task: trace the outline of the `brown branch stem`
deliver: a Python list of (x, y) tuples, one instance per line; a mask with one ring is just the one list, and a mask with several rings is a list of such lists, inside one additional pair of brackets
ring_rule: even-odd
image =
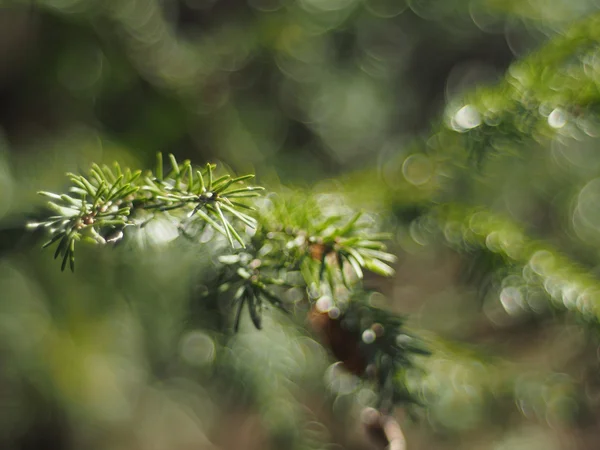
[(395, 450), (407, 450), (406, 440), (398, 422), (393, 416), (384, 414), (373, 408), (364, 408), (361, 414), (361, 419), (369, 437), (380, 449)]

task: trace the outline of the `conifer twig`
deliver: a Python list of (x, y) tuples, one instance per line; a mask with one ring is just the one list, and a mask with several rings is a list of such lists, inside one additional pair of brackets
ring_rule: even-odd
[(392, 450), (407, 450), (406, 440), (399, 423), (394, 417), (388, 414), (384, 414), (374, 408), (368, 407), (361, 412), (361, 420), (371, 441), (381, 449)]
[(214, 165), (208, 163), (203, 171), (193, 170), (189, 160), (179, 164), (173, 155), (169, 155), (170, 171), (164, 170), (162, 154), (157, 155), (157, 166), (154, 172), (132, 171), (128, 168), (124, 169), (116, 162), (112, 167), (93, 164), (88, 174), (67, 174), (72, 184), (68, 194), (57, 194), (43, 191), (39, 194), (51, 199), (46, 206), (56, 214), (41, 222), (28, 224), (28, 228), (45, 228), (51, 237), (44, 247), (58, 243), (54, 258), (62, 257), (62, 271), (68, 262), (74, 272), (75, 242), (82, 240), (96, 244), (112, 243), (122, 239), (127, 228), (140, 225), (135, 216), (154, 211), (163, 213), (170, 211), (182, 213), (182, 220), (200, 220), (212, 227), (219, 233), (227, 237), (232, 247), (236, 241), (243, 249), (245, 241), (231, 222), (240, 222), (247, 227), (256, 228), (256, 220), (241, 209), (251, 208), (236, 201), (241, 198), (259, 196), (262, 187), (240, 185), (254, 175), (236, 177), (226, 174), (213, 181)]

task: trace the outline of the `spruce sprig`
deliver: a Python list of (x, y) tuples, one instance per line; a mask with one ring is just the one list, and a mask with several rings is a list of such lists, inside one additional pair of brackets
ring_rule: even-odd
[(385, 251), (387, 246), (381, 241), (390, 239), (389, 234), (375, 233), (368, 229), (368, 225), (358, 222), (364, 212), (357, 212), (350, 220), (344, 223), (341, 217), (333, 216), (328, 218), (316, 227), (313, 234), (309, 238), (308, 250), (312, 260), (319, 261), (319, 280), (323, 281), (325, 274), (330, 281), (335, 274), (327, 272), (338, 271), (345, 285), (349, 286), (350, 282), (346, 276), (345, 268), (350, 267), (355, 278), (359, 280), (363, 278), (363, 268), (382, 276), (390, 276), (394, 275), (394, 270), (389, 264), (396, 262), (396, 256)]
[[(395, 273), (390, 264), (396, 263), (396, 256), (388, 252), (384, 241), (389, 240), (391, 236), (374, 228), (369, 219), (363, 212), (343, 211), (337, 212), (325, 211), (312, 196), (293, 195), (286, 197), (282, 195), (276, 198), (270, 198), (270, 206), (260, 215), (261, 227), (252, 241), (267, 241), (270, 247), (277, 247), (283, 267), (300, 270), (307, 284), (319, 287), (328, 286), (332, 294), (340, 285), (348, 289), (363, 279), (364, 271), (370, 271), (381, 276), (389, 277)], [(343, 206), (343, 198), (338, 198), (337, 202)]]
[(43, 191), (38, 194), (50, 199), (46, 206), (55, 214), (40, 222), (28, 224), (29, 228), (45, 228), (51, 237), (44, 245), (44, 249), (56, 243), (55, 258), (62, 257), (61, 271), (68, 263), (73, 272), (75, 265), (75, 243), (80, 240), (97, 244), (113, 243), (121, 240), (127, 227), (140, 225), (136, 218), (142, 211), (163, 212), (177, 210), (185, 214), (182, 218), (181, 229), (191, 220), (201, 220), (226, 237), (232, 247), (238, 242), (241, 247), (245, 247), (244, 233), (233, 225), (239, 224), (255, 229), (257, 221), (244, 211), (254, 209), (243, 203), (244, 199), (260, 195), (262, 187), (242, 185), (245, 181), (251, 179), (254, 175), (234, 177), (228, 174), (215, 177), (216, 164), (208, 164), (201, 170), (195, 170), (188, 159), (180, 165), (173, 155), (169, 155), (170, 170), (167, 174), (164, 169), (162, 154), (158, 153), (156, 170), (145, 173), (123, 169), (116, 161), (112, 167), (93, 164), (89, 172), (83, 175), (67, 174), (71, 184), (67, 194), (59, 194)]
[[(395, 273), (390, 265), (397, 257), (387, 252), (383, 240), (390, 238), (374, 229), (369, 218), (361, 212), (354, 213), (343, 206), (343, 198), (337, 198), (342, 209), (332, 213), (306, 194), (268, 198), (256, 205), (257, 219), (247, 213), (255, 207), (243, 203), (245, 199), (258, 196), (263, 188), (244, 185), (253, 175), (235, 176), (217, 173), (215, 164), (207, 164), (199, 171), (187, 160), (180, 164), (170, 154), (168, 172), (163, 161), (162, 154), (158, 154), (154, 172), (130, 171), (115, 163), (113, 167), (93, 165), (88, 173), (83, 175), (68, 174), (71, 184), (67, 194), (39, 192), (50, 200), (47, 206), (56, 213), (43, 221), (29, 226), (45, 228), (51, 236), (45, 247), (58, 243), (54, 257), (62, 256), (62, 270), (69, 264), (74, 271), (75, 243), (81, 239), (98, 245), (120, 241), (129, 227), (138, 227), (162, 213), (180, 219), (179, 228), (184, 236), (193, 239), (194, 222), (211, 227), (226, 237), (232, 250), (219, 255), (218, 280), (215, 295), (227, 294), (232, 308), (233, 328), (237, 332), (244, 309), (256, 329), (262, 329), (262, 314), (269, 305), (289, 312), (287, 291), (304, 292), (300, 299), (330, 323), (327, 327), (340, 325), (349, 331), (355, 342), (358, 358), (366, 363), (359, 375), (374, 382), (380, 392), (381, 405), (414, 401), (406, 391), (403, 373), (413, 367), (412, 356), (427, 352), (406, 343), (401, 318), (377, 310), (367, 304), (361, 281), (365, 270), (387, 277)], [(340, 317), (317, 308), (327, 297), (340, 307)], [(254, 229), (253, 233), (244, 233), (242, 226)]]
[[(282, 301), (283, 288), (299, 288), (307, 290), (307, 297), (310, 303), (325, 295), (341, 300), (360, 287), (364, 272), (371, 271), (382, 276), (391, 276), (395, 271), (387, 264), (396, 261), (395, 255), (387, 252), (383, 239), (389, 239), (388, 235), (373, 229), (367, 216), (360, 212), (354, 213), (344, 210), (344, 214), (328, 214), (313, 200), (313, 196), (283, 192), (279, 195), (270, 195), (258, 204), (258, 226), (245, 249), (219, 256), (219, 261), (222, 265), (220, 272), (224, 274), (228, 291), (235, 294), (231, 300), (236, 306), (237, 312), (234, 329), (238, 326), (242, 309), (248, 307), (252, 321), (256, 327), (260, 328), (262, 310), (267, 304), (284, 309), (290, 306)], [(339, 198), (338, 204), (343, 204), (343, 199)], [(349, 213), (350, 219), (343, 219)]]

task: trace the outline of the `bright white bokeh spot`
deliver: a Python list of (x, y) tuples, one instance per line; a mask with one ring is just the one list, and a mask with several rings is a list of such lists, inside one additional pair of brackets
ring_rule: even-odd
[(337, 319), (341, 316), (341, 312), (339, 308), (335, 307), (332, 307), (328, 312), (328, 316), (332, 319)]
[(372, 329), (368, 329), (363, 332), (362, 337), (363, 342), (367, 343), (365, 344), (370, 344), (374, 342), (376, 338), (376, 334)]
[(563, 127), (567, 122), (567, 116), (564, 110), (560, 108), (555, 108), (548, 117), (548, 123), (552, 128), (559, 129)]
[(317, 301), (315, 305), (317, 310), (324, 313), (329, 311), (333, 308), (334, 304), (333, 300), (328, 296), (321, 296)]
[(481, 116), (477, 110), (473, 105), (466, 105), (458, 110), (455, 114), (452, 119), (452, 128), (458, 131), (466, 131), (475, 128), (481, 124)]

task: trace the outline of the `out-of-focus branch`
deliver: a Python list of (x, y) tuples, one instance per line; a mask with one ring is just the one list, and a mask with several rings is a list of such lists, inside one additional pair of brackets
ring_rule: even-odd
[(392, 450), (407, 450), (406, 441), (401, 428), (397, 420), (391, 416), (380, 412), (373, 408), (369, 407), (363, 410), (361, 414), (361, 420), (370, 439), (378, 448)]

